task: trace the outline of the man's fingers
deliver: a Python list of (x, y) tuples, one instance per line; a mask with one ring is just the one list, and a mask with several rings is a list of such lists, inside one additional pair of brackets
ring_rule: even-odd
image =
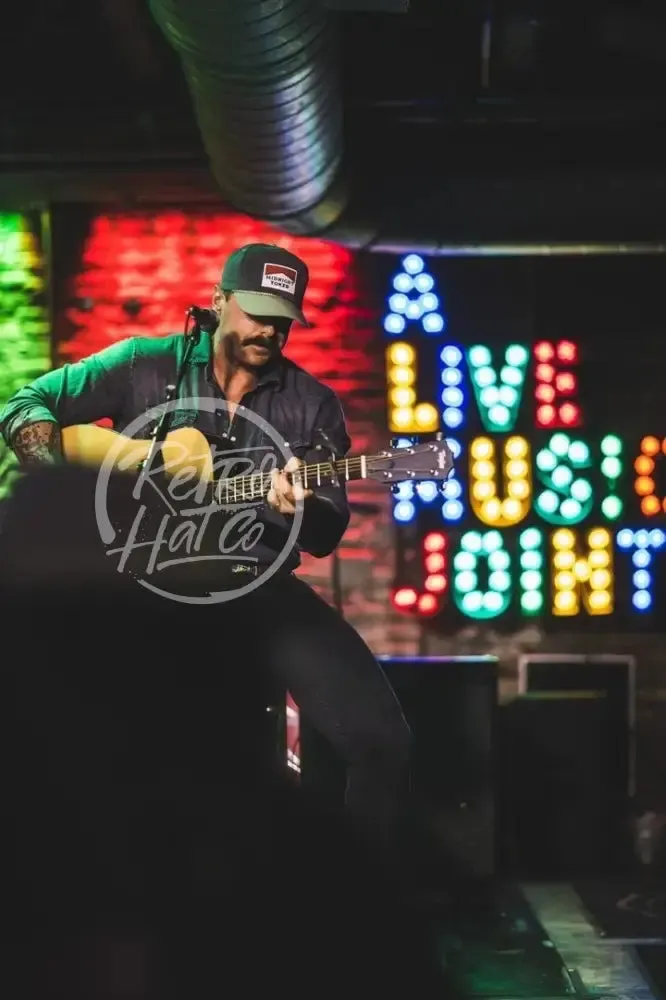
[(277, 494), (278, 497), (284, 497), (291, 489), (291, 484), (284, 472), (276, 469), (271, 471), (271, 483), (270, 492)]
[(284, 495), (288, 499), (293, 503), (302, 501), (313, 495), (312, 494), (313, 490), (306, 490), (301, 483), (297, 482), (292, 484), (290, 483)]
[(285, 471), (271, 470), (271, 485), (267, 497), (268, 504), (276, 510), (285, 514), (294, 514), (296, 509), (295, 505), (310, 495), (311, 491), (306, 491), (298, 484), (292, 484)]
[[(286, 495), (293, 501), (298, 502), (312, 496), (312, 490), (305, 490), (297, 475), (295, 482), (289, 484), (289, 490)], [(287, 463), (284, 470), (285, 473), (296, 473), (298, 469), (303, 467), (303, 462), (295, 457), (292, 457)]]
[(303, 462), (294, 456), (286, 463), (283, 473), (287, 486), (285, 492), (285, 496), (292, 502), (302, 501), (306, 495), (298, 476), (294, 477), (290, 479), (288, 474), (296, 473), (298, 469), (303, 466)]
[(282, 513), (291, 514), (295, 513), (297, 503), (301, 502), (312, 495), (312, 490), (305, 490), (301, 482), (292, 483), (288, 474), (295, 472), (304, 464), (294, 457), (289, 460), (283, 471), (271, 470), (271, 484), (267, 499), (268, 504), (275, 509)]
[(270, 487), (266, 499), (269, 506), (277, 510), (280, 504), (279, 487), (279, 480), (280, 474), (278, 470), (272, 469), (270, 476)]
[(270, 507), (279, 512), (285, 514), (294, 514), (296, 509), (293, 503), (273, 490), (270, 490), (267, 496), (267, 502)]

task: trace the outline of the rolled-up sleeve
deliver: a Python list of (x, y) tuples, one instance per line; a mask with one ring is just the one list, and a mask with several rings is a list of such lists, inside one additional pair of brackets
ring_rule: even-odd
[(79, 362), (68, 364), (41, 376), (15, 393), (0, 412), (0, 433), (9, 447), (20, 428), (35, 422), (53, 422), (62, 427), (92, 422), (105, 418), (115, 419), (120, 415), (132, 372), (135, 344), (134, 338), (117, 343)]
[[(307, 499), (304, 505), (303, 520), (299, 536), (299, 545), (302, 550), (316, 557), (322, 558), (332, 553), (340, 542), (349, 524), (350, 511), (344, 478), (337, 481), (329, 481), (312, 487), (314, 495)], [(328, 460), (327, 448), (333, 450), (337, 458), (346, 457), (351, 445), (340, 403), (336, 395), (331, 392), (323, 401), (317, 413), (314, 429), (315, 444), (321, 444), (323, 450), (313, 449), (304, 456), (305, 464), (316, 464)]]

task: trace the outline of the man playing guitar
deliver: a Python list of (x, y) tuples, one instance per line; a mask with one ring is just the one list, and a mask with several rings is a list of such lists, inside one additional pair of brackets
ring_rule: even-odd
[(128, 338), (81, 361), (47, 373), (14, 394), (0, 416), (0, 431), (24, 467), (60, 462), (68, 457), (66, 430), (109, 418), (119, 431), (166, 399), (180, 369), (179, 399), (205, 401), (199, 412), (175, 408), (171, 428), (196, 427), (206, 438), (228, 443), (241, 454), (256, 446), (251, 420), (239, 419), (248, 412), (267, 421), (296, 457), (288, 467), (272, 470), (261, 519), (266, 528), (250, 563), (240, 558), (224, 571), (261, 577), (287, 545), (297, 506), (302, 504), (302, 521), (296, 542), (279, 570), (249, 595), (216, 606), (215, 615), (254, 646), (259, 661), (291, 692), (304, 718), (329, 741), (348, 767), (347, 800), (349, 818), (379, 846), (392, 843), (408, 766), (410, 734), (401, 709), (377, 661), (355, 630), (293, 572), (299, 566), (299, 550), (324, 558), (339, 545), (350, 518), (343, 475), (328, 480), (318, 475), (305, 480), (293, 474), (300, 465), (331, 456), (342, 460), (350, 446), (341, 407), (334, 392), (282, 355), (293, 322), (306, 323), (302, 308), (309, 275), (304, 261), (274, 245), (250, 244), (230, 255), (212, 298), (215, 329), (203, 334), (182, 365), (186, 337)]

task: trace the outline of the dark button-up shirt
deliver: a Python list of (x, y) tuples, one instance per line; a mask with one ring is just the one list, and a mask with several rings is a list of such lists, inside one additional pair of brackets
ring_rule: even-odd
[[(178, 389), (176, 410), (171, 414), (170, 429), (192, 425), (217, 444), (222, 441), (231, 452), (255, 455), (257, 468), (263, 456), (271, 454), (278, 468), (284, 467), (284, 458), (262, 428), (251, 424), (252, 413), (266, 422), (295, 455), (309, 463), (327, 462), (331, 448), (340, 458), (348, 453), (350, 444), (341, 407), (334, 392), (298, 366), (285, 359), (259, 379), (255, 388), (244, 396), (231, 423), (224, 405), (225, 397), (213, 374), (211, 337), (204, 333), (191, 353)], [(81, 361), (47, 373), (14, 394), (0, 414), (0, 431), (9, 446), (18, 430), (31, 422), (50, 421), (64, 427), (110, 419), (115, 429), (124, 434), (133, 422), (139, 422), (129, 436), (146, 439), (155, 425), (141, 418), (164, 402), (168, 386), (175, 383), (186, 340), (176, 335), (163, 338), (129, 338)], [(314, 488), (314, 496), (306, 501), (298, 540), (282, 567), (292, 571), (300, 562), (299, 549), (322, 558), (336, 548), (349, 522), (349, 509), (344, 484), (327, 481)], [(292, 518), (262, 506), (257, 515), (265, 527), (261, 540), (252, 550), (252, 561), (270, 565), (288, 545)], [(224, 464), (227, 476), (231, 466)]]

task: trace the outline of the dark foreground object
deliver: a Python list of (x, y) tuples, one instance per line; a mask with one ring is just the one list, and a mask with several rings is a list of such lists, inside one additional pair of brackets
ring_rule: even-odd
[(391, 874), (379, 868), (370, 852), (351, 835), (342, 817), (327, 815), (275, 768), (276, 756), (266, 737), (267, 688), (258, 665), (247, 660), (241, 635), (220, 634), (216, 610), (155, 600), (126, 578), (110, 573), (95, 543), (96, 528), (90, 505), (94, 478), (55, 475), (32, 477), (6, 521), (0, 548), (0, 605), (11, 650), (3, 660), (0, 676), (1, 877), (9, 959), (1, 971), (13, 996), (85, 998), (148, 997), (251, 996), (287, 981), (291, 996), (442, 995), (442, 982), (421, 927), (403, 903)]

